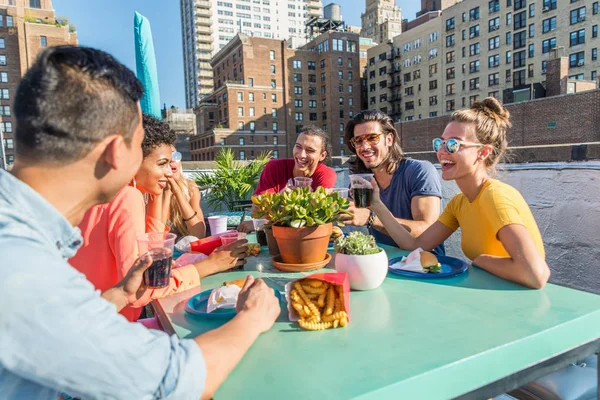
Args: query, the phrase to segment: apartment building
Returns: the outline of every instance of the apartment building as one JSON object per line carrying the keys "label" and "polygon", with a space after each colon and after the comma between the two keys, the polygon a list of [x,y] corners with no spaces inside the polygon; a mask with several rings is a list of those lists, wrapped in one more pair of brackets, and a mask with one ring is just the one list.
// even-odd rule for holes
{"label": "apartment building", "polygon": [[[0,157],[4,156],[7,164],[12,164],[14,160],[14,140],[13,135],[14,119],[12,111],[13,100],[18,86],[22,77],[30,66],[34,63],[38,53],[46,47],[67,44],[77,45],[77,37],[74,27],[64,20],[57,20],[51,0],[1,0],[0,5],[0,127],[4,141]],[[3,160],[0,160],[0,169],[3,165]]]}
{"label": "apartment building", "polygon": [[401,9],[397,7],[394,0],[366,0],[365,13],[361,13],[361,23],[362,27],[360,36],[371,39],[377,43],[382,43],[387,41],[400,34],[402,30],[402,24]]}
{"label": "apartment building", "polygon": [[196,110],[198,135],[190,139],[192,161],[212,160],[220,149],[225,146],[231,148],[239,159],[252,159],[265,150],[272,151],[275,158],[291,156],[297,133],[305,126],[315,125],[329,132],[332,137],[333,155],[344,155],[343,128],[348,119],[361,110],[361,72],[366,64],[367,49],[372,45],[370,40],[361,40],[356,33],[331,31],[322,34],[299,49],[289,48],[285,40],[266,39],[239,34],[211,60],[214,71],[214,92],[207,97]]}
{"label": "apartment building", "polygon": [[432,117],[449,113],[488,96],[493,96],[505,103],[519,102],[547,96],[546,72],[552,49],[560,47],[560,53],[568,58],[568,79],[597,81],[597,73],[600,69],[598,58],[598,27],[600,20],[597,1],[569,0],[500,0],[484,1],[464,0],[451,5],[442,2],[439,10],[428,10],[409,24],[410,28],[383,47],[369,49],[369,64],[368,87],[378,90],[381,79],[377,74],[372,82],[373,72],[391,64],[389,58],[381,56],[384,50],[392,57],[393,67],[389,79],[393,92],[387,98],[377,91],[370,95],[369,108],[388,109],[396,121]]}
{"label": "apartment building", "polygon": [[321,0],[230,0],[226,1],[208,0],[180,0],[182,37],[184,61],[184,74],[186,93],[186,108],[195,108],[200,104],[200,100],[212,91],[212,72],[210,66],[210,59],[223,48],[238,33],[243,33],[249,36],[283,39],[291,37],[306,39],[305,23],[309,18],[321,16],[323,7]]}

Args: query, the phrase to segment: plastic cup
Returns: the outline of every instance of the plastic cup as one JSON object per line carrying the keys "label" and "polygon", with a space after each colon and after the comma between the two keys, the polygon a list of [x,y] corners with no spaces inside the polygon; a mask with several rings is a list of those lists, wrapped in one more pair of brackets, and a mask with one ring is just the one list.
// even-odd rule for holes
{"label": "plastic cup", "polygon": [[140,254],[144,254],[149,253],[152,258],[152,264],[144,273],[143,277],[145,285],[150,288],[162,288],[168,286],[170,282],[170,273],[173,256],[174,245],[176,237],[176,234],[151,232],[139,235],[136,238]]}
{"label": "plastic cup", "polygon": [[336,192],[337,192],[340,197],[344,198],[348,198],[349,190],[350,189],[344,188],[335,188],[331,191]]}
{"label": "plastic cup", "polygon": [[310,187],[312,183],[312,178],[304,177],[295,177],[294,179],[294,183],[295,187]]}
{"label": "plastic cup", "polygon": [[211,235],[222,233],[226,231],[227,231],[227,216],[209,216],[208,219],[211,232]]}
{"label": "plastic cup", "polygon": [[234,233],[229,233],[221,236],[222,245],[224,246],[233,243],[238,240],[245,239],[246,237],[246,233],[238,232],[232,232]]}
{"label": "plastic cup", "polygon": [[262,218],[260,219],[255,219],[251,220],[253,221],[254,230],[257,231],[262,230],[267,220]]}
{"label": "plastic cup", "polygon": [[370,206],[372,201],[373,189],[371,182],[374,175],[372,174],[353,174],[349,176],[350,180],[351,187],[352,193],[352,197],[357,208],[365,208]]}

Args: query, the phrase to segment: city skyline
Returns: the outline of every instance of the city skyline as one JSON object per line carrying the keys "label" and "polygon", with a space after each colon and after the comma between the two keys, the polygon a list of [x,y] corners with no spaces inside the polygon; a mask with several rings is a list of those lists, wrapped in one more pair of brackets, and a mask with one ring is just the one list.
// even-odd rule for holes
{"label": "city skyline", "polygon": [[[173,105],[181,109],[185,108],[185,94],[179,1],[172,1],[172,6],[166,8],[157,0],[130,0],[126,2],[115,0],[108,0],[104,2],[82,2],[78,0],[53,0],[53,6],[58,16],[66,16],[77,28],[79,45],[94,47],[108,52],[135,72],[135,57],[133,45],[133,15],[136,10],[149,19],[152,29],[157,61],[161,102],[169,107]],[[349,0],[334,1],[342,7],[342,15],[347,25],[360,26],[360,14],[364,11],[364,7],[358,8]],[[396,0],[396,4],[401,8],[403,17],[412,20],[420,7],[420,3],[406,0]],[[324,1],[323,6],[330,4]]]}

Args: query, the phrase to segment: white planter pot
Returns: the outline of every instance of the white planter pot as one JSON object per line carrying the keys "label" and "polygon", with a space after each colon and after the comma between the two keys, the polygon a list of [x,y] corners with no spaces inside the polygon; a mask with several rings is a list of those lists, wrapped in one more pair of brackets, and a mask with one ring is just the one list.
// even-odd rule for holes
{"label": "white planter pot", "polygon": [[388,260],[386,252],[382,250],[378,253],[369,255],[349,255],[336,253],[334,263],[336,271],[341,272],[346,272],[348,275],[351,289],[358,290],[370,290],[379,287],[385,279],[388,269]]}

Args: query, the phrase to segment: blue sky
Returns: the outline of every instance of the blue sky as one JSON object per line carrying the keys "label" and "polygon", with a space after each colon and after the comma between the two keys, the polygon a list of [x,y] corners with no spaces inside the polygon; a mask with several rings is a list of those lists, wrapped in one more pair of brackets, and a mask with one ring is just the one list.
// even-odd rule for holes
{"label": "blue sky", "polygon": [[[136,10],[149,19],[152,29],[158,69],[161,102],[171,106],[185,107],[185,102],[180,20],[179,0],[108,0],[102,1],[76,0],[54,0],[53,5],[58,15],[65,16],[78,28],[79,45],[98,48],[110,53],[135,72],[135,56],[133,46],[133,15]],[[361,7],[355,6],[361,0],[339,0],[335,3],[341,4],[343,17],[347,24],[360,26],[360,13],[364,11],[364,0]],[[398,6],[402,8],[403,18],[414,19],[416,13],[420,8],[420,2],[413,0],[396,0]],[[331,1],[324,0],[324,6]]]}

